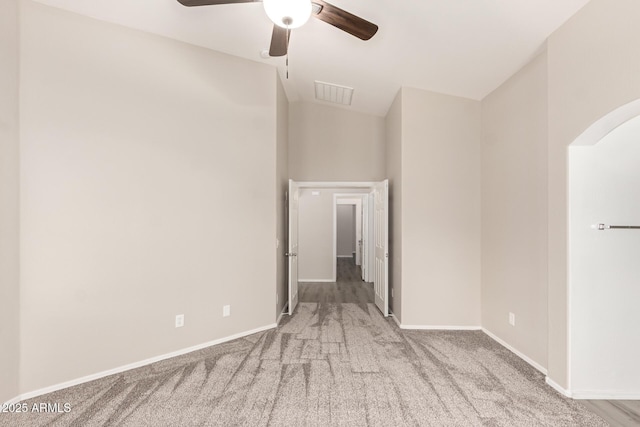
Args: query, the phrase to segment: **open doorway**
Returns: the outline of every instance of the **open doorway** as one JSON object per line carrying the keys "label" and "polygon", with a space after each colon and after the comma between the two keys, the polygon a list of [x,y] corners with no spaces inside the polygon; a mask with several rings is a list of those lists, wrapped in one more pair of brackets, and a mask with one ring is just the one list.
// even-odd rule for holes
{"label": "open doorway", "polygon": [[361,232],[361,226],[357,226],[356,215],[356,204],[337,204],[336,209],[336,261],[337,281],[348,279],[352,281],[362,280],[362,239],[357,237]]}
{"label": "open doorway", "polygon": [[372,282],[366,273],[369,267],[369,261],[366,255],[371,252],[373,243],[368,231],[368,218],[369,214],[367,201],[371,192],[362,193],[337,193],[333,195],[334,219],[334,232],[333,241],[335,265],[334,277],[339,280],[338,266],[346,263],[348,259],[352,258],[351,263],[358,272],[359,279],[368,282]]}
{"label": "open doorway", "polygon": [[[295,200],[297,205],[288,211],[297,213],[297,218],[289,218],[290,229],[292,233],[289,242],[293,259],[289,262],[296,265],[297,277],[290,277],[290,296],[295,294],[298,301],[304,301],[308,297],[323,298],[324,291],[337,290],[336,302],[375,302],[384,315],[388,315],[387,234],[388,215],[379,215],[375,221],[375,207],[380,212],[386,211],[388,202],[382,203],[382,197],[388,193],[379,189],[386,189],[388,185],[386,181],[381,183],[313,183],[297,182],[292,186],[296,192],[295,197],[289,197],[290,202]],[[340,258],[338,254],[338,206],[345,206],[344,213],[352,221],[347,221],[346,247],[340,249]],[[345,261],[344,270],[347,280],[339,280],[338,270],[340,261]],[[380,201],[377,205],[368,201],[375,199],[377,193]],[[294,231],[290,225],[298,221]],[[357,301],[346,301],[355,296]],[[289,311],[293,313],[294,305]],[[375,230],[381,230],[376,235]],[[368,295],[364,296],[368,288]]]}
{"label": "open doorway", "polygon": [[337,258],[352,258],[355,264],[359,266],[360,262],[356,261],[356,249],[357,245],[356,238],[356,206],[353,204],[339,204],[336,209],[336,244]]}
{"label": "open doorway", "polygon": [[[640,343],[635,325],[640,322],[640,312],[637,308],[637,302],[640,298],[640,264],[636,261],[640,249],[640,202],[637,196],[640,192],[640,105],[630,104],[611,113],[586,131],[569,149],[569,349],[570,387],[573,397],[580,399],[638,399],[640,395]],[[636,117],[628,119],[632,112]]]}

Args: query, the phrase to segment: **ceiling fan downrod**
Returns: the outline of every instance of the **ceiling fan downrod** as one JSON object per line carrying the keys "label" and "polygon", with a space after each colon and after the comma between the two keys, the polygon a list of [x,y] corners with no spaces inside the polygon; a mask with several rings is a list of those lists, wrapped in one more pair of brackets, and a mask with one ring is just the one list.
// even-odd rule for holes
{"label": "ceiling fan downrod", "polygon": [[[286,60],[286,78],[288,81],[289,77],[289,50],[287,47]],[[287,46],[288,46],[290,38],[290,30],[287,26]]]}

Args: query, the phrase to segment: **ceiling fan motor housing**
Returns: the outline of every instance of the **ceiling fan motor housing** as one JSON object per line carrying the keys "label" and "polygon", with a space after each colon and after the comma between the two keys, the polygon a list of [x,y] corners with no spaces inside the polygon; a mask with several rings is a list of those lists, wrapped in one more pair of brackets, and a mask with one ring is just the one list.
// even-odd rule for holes
{"label": "ceiling fan motor housing", "polygon": [[281,27],[290,29],[297,28],[305,24],[311,15],[312,11],[312,5],[311,0],[264,0],[263,3],[266,14],[275,24]]}
{"label": "ceiling fan motor housing", "polygon": [[287,55],[291,31],[305,24],[313,13],[315,19],[325,22],[362,40],[368,40],[375,35],[378,30],[378,26],[358,16],[352,14],[323,0],[176,0],[184,6],[198,6],[232,4],[263,2],[265,11],[270,20],[274,23],[270,48],[268,52],[268,56],[275,57]]}

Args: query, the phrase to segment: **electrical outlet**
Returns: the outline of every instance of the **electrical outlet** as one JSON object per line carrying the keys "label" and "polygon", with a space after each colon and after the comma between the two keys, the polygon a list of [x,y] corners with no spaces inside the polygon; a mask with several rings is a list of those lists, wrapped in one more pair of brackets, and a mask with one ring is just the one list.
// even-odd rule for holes
{"label": "electrical outlet", "polygon": [[184,325],[184,314],[180,314],[175,316],[175,327],[178,328],[183,327]]}
{"label": "electrical outlet", "polygon": [[223,307],[223,317],[227,317],[230,316],[231,312],[230,314],[231,309],[230,305],[226,305],[224,306]]}
{"label": "electrical outlet", "polygon": [[391,291],[391,297],[394,298],[394,289],[392,286]]}
{"label": "electrical outlet", "polygon": [[511,326],[515,326],[515,314],[510,312],[509,315],[509,323]]}

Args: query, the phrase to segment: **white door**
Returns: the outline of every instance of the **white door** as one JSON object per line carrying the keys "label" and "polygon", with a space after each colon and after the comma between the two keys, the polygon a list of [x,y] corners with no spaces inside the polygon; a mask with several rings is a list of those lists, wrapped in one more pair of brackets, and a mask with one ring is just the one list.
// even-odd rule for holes
{"label": "white door", "polygon": [[298,185],[293,180],[289,180],[288,215],[289,219],[288,242],[288,250],[287,254],[289,271],[288,272],[289,298],[289,315],[292,315],[298,302],[298,222],[299,214],[298,210],[299,202],[299,192]]}
{"label": "white door", "polygon": [[374,213],[375,266],[374,281],[375,303],[385,317],[388,316],[388,259],[389,255],[388,250],[388,180],[376,184],[374,188]]}

